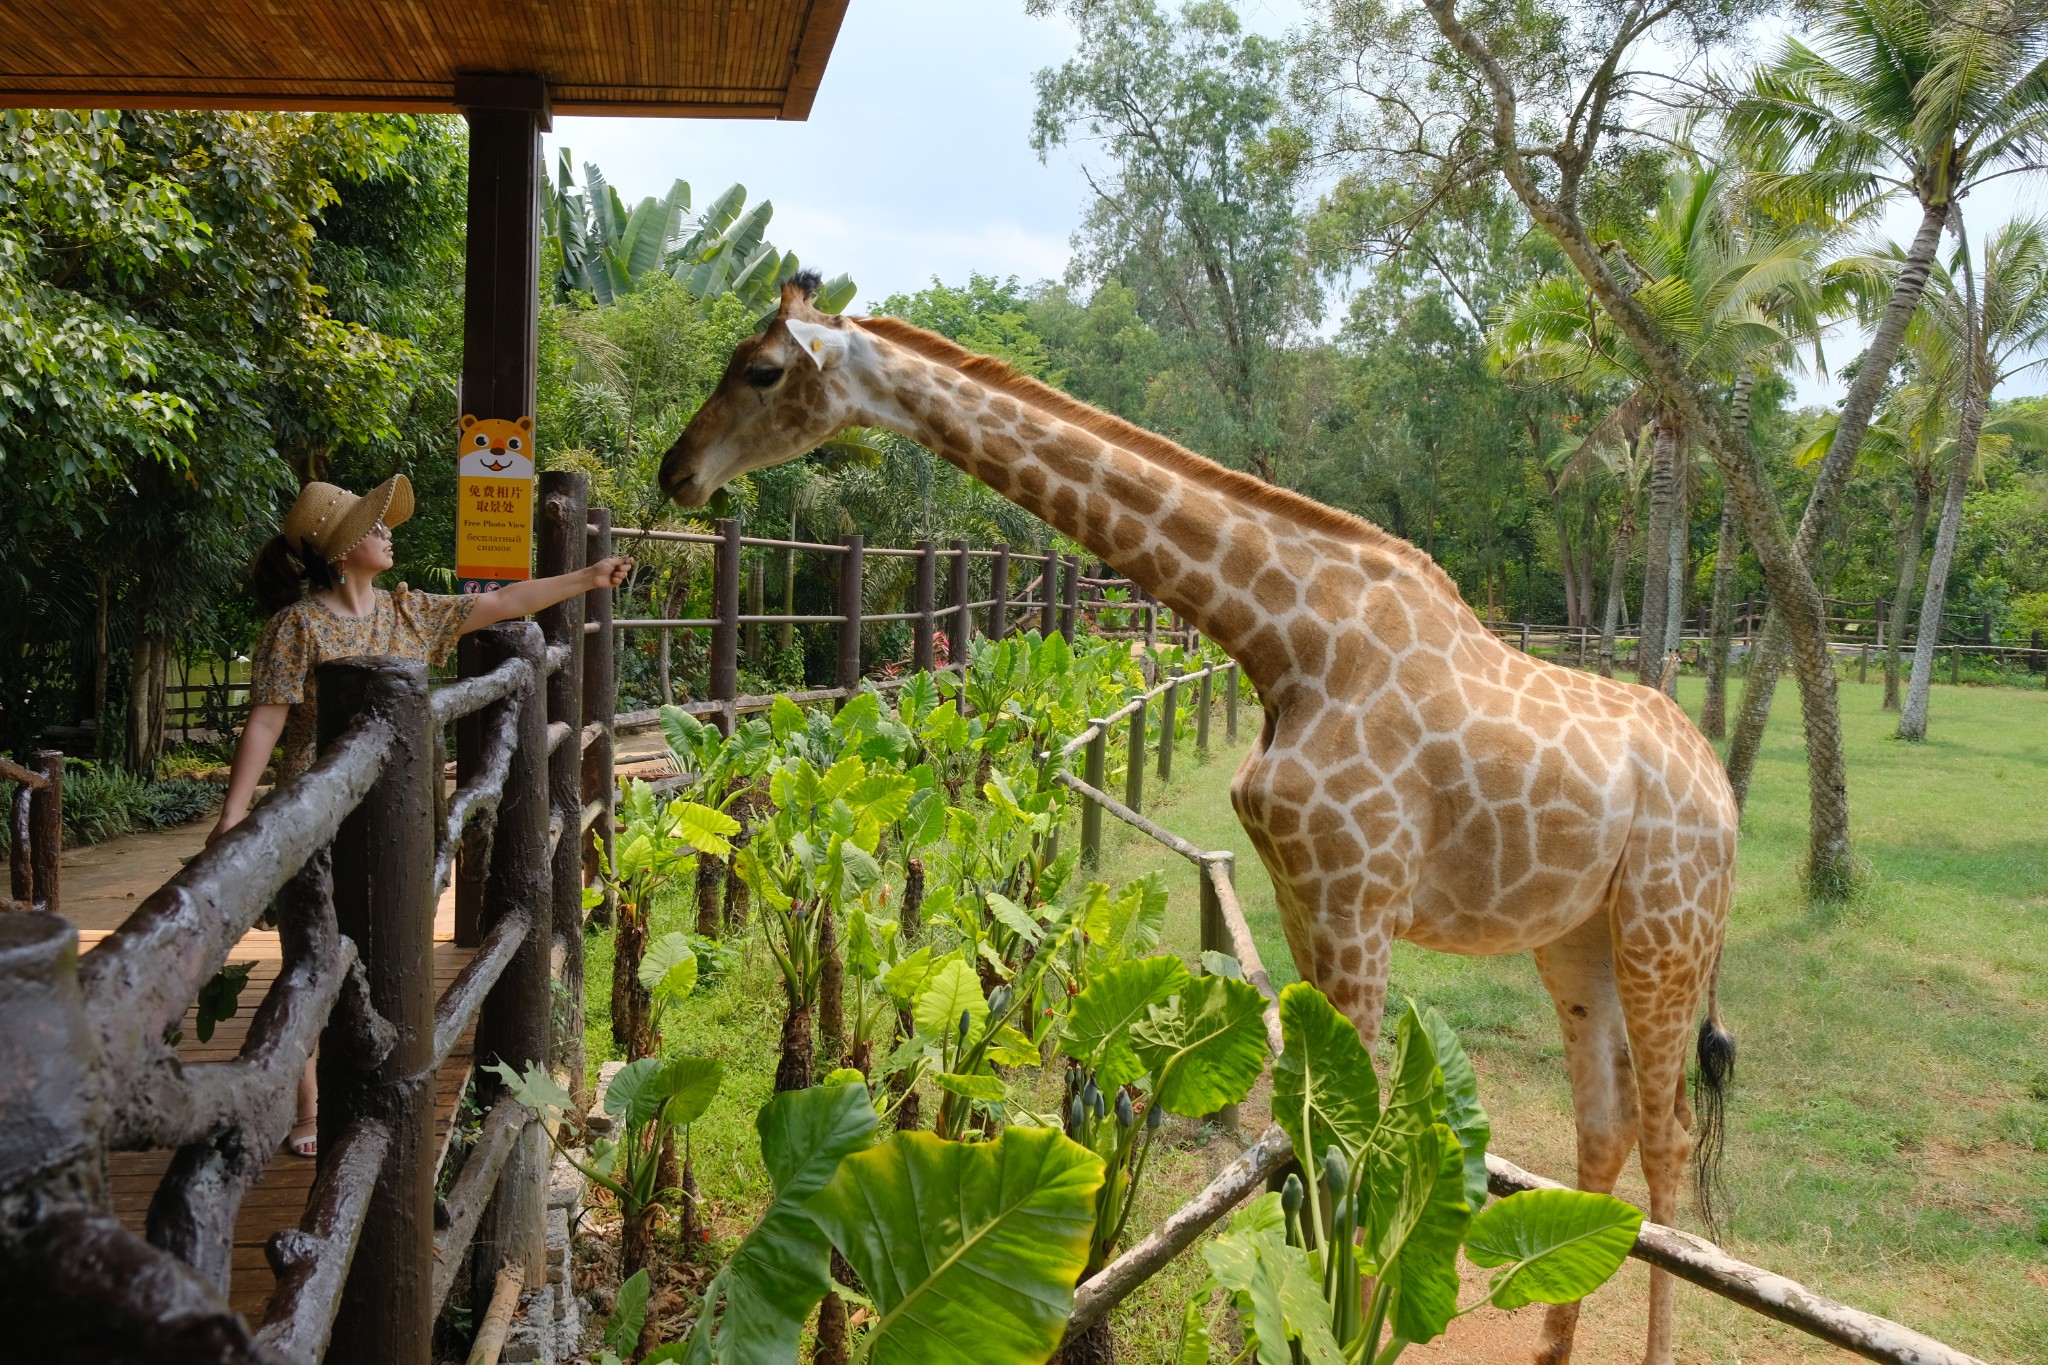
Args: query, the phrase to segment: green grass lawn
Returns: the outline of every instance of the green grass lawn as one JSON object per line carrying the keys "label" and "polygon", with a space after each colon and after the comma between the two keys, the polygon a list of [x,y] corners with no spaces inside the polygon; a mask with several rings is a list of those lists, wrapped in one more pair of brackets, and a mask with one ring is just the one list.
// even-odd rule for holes
{"label": "green grass lawn", "polygon": [[[1928,743],[1900,744],[1876,684],[1842,687],[1854,833],[1867,878],[1851,905],[1821,912],[1807,907],[1797,876],[1805,845],[1805,780],[1796,691],[1781,689],[1745,820],[1722,988],[1723,1011],[1741,1046],[1727,1145],[1733,1253],[1856,1306],[1893,1317],[1992,1361],[2048,1361],[2048,694],[2019,690],[1935,687]],[[1472,1049],[1495,1126],[1495,1151],[1533,1170],[1569,1181],[1574,1170],[1570,1103],[1556,1021],[1529,957],[1463,958],[1397,945],[1392,996],[1412,995],[1445,1011]],[[1266,876],[1228,805],[1227,782],[1242,745],[1181,776],[1148,814],[1203,847],[1237,850],[1239,894],[1276,985],[1295,978]],[[1689,1359],[1718,1360],[1801,1355],[1806,1339],[1688,1288],[1681,1291],[1681,1336]],[[1104,847],[1109,876],[1166,867],[1175,890],[1169,942],[1194,944],[1197,886],[1187,863],[1119,825]],[[1596,1357],[1628,1358],[1639,1349],[1639,1294],[1625,1294],[1609,1313],[1587,1312]],[[1680,697],[1696,715],[1701,683],[1686,679]],[[1622,1194],[1646,1198],[1633,1164]]]}
{"label": "green grass lawn", "polygon": [[[1867,879],[1853,904],[1824,912],[1808,908],[1798,884],[1806,801],[1795,692],[1782,689],[1743,831],[1738,889],[1723,972],[1723,1011],[1741,1046],[1727,1145],[1733,1253],[1844,1301],[1889,1316],[1994,1362],[2048,1361],[2048,756],[2048,694],[1936,686],[1929,743],[1896,743],[1876,685],[1843,687],[1855,836]],[[1393,967],[1393,997],[1412,995],[1445,1011],[1472,1050],[1502,1156],[1566,1181],[1573,1173],[1571,1113],[1556,1022],[1529,958],[1464,959],[1400,946]],[[712,1052],[727,1061],[727,1087],[696,1132],[697,1169],[722,1237],[741,1233],[766,1195],[751,1120],[771,1086],[781,1004],[772,964],[756,939],[739,969],[690,1000],[669,1027],[670,1051]],[[1208,764],[1183,747],[1171,788],[1154,796],[1146,812],[1202,847],[1237,850],[1239,893],[1276,985],[1295,979],[1267,879],[1229,807],[1226,784],[1245,747],[1223,745],[1220,714]],[[1838,1353],[1697,1290],[1681,1287],[1679,1329],[1684,1361],[1777,1360]],[[1173,892],[1165,945],[1192,954],[1197,942],[1197,888],[1191,865],[1108,819],[1101,876],[1116,883],[1161,867]],[[1124,1360],[1155,1360],[1202,1268],[1190,1255],[1127,1304],[1118,1321]],[[1644,1275],[1635,1268],[1588,1304],[1579,1360],[1627,1360],[1639,1356]],[[1218,1155],[1187,1142],[1144,1203],[1154,1222],[1205,1180]],[[608,937],[590,940],[591,1057],[608,1056]],[[656,931],[687,926],[681,899],[658,911]],[[1700,683],[1687,679],[1680,696],[1696,713]],[[1645,1198],[1632,1165],[1620,1193]],[[1246,710],[1244,741],[1256,734],[1256,711]]]}

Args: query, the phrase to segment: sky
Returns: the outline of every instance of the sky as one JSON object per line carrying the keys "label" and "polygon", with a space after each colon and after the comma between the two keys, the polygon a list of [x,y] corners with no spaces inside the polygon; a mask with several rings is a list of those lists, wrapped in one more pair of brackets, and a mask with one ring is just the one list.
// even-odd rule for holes
{"label": "sky", "polygon": [[[938,280],[963,284],[970,272],[1031,281],[1062,276],[1090,193],[1070,145],[1042,164],[1029,145],[1035,73],[1070,56],[1075,35],[1063,21],[1027,17],[1020,0],[853,0],[807,122],[559,117],[547,142],[549,174],[565,146],[578,166],[594,161],[629,204],[685,179],[698,209],[735,181],[776,206],[768,238],[829,277],[846,271],[858,285],[858,309]],[[2011,177],[1967,201],[1973,236],[2017,213],[2048,213],[2048,184],[2040,177]],[[1306,0],[1240,0],[1238,8],[1247,29],[1277,36],[1304,23],[1312,7]],[[1809,376],[1799,381],[1800,402],[1838,402],[1840,383]],[[1825,346],[1829,360],[1838,365],[1861,350],[1862,340],[1846,327]],[[1885,226],[1902,241],[1918,227],[1917,205],[1900,204]],[[1999,391],[2001,397],[2048,392],[2048,372],[2038,370]],[[1767,31],[1749,49],[1763,54],[1776,46]]]}

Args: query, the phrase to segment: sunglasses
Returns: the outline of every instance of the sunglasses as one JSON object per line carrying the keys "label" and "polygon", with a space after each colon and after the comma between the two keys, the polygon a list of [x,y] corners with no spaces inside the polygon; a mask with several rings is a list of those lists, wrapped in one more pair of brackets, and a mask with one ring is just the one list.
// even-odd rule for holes
{"label": "sunglasses", "polygon": [[388,539],[392,536],[391,529],[379,520],[370,528],[369,535]]}

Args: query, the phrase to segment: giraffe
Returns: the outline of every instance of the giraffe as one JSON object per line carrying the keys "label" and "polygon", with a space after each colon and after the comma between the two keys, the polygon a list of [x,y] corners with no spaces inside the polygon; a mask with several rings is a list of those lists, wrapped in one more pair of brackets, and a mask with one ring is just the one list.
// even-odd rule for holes
{"label": "giraffe", "polygon": [[[1701,1072],[1714,1107],[1734,1048],[1717,1015],[1718,962],[1732,889],[1737,813],[1712,748],[1673,701],[1654,690],[1544,663],[1495,639],[1428,555],[1362,520],[1223,467],[900,320],[822,315],[802,278],[786,286],[776,318],[737,348],[719,385],[663,457],[663,494],[691,508],[735,475],[798,457],[852,424],[882,427],[912,438],[1080,542],[1191,621],[1242,665],[1263,700],[1263,732],[1232,781],[1232,803],[1273,880],[1285,936],[1302,977],[1321,988],[1371,1047],[1379,1034],[1394,940],[1468,956],[1532,952],[1562,1028],[1575,1112],[1580,1188],[1610,1192],[1631,1149],[1639,1147],[1654,1220],[1671,1222],[1692,1141],[1686,1051],[1698,1017]],[[1673,1280],[1653,1269],[1645,1365],[1670,1365]],[[1577,1305],[1548,1310],[1537,1360],[1568,1360],[1577,1318]]]}

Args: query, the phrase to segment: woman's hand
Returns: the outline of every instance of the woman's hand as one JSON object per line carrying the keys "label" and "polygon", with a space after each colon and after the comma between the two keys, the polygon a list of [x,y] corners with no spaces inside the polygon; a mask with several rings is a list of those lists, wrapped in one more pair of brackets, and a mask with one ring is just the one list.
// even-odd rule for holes
{"label": "woman's hand", "polygon": [[635,562],[631,557],[610,557],[590,565],[584,572],[589,575],[589,590],[616,589],[623,586]]}

